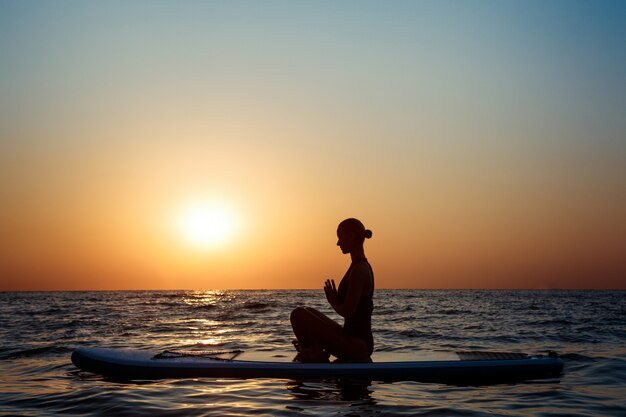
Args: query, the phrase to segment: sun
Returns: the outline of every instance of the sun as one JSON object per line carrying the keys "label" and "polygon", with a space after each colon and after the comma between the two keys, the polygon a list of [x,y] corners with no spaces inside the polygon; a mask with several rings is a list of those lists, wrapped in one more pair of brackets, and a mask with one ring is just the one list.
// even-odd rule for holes
{"label": "sun", "polygon": [[181,211],[178,219],[177,226],[179,233],[186,242],[198,248],[207,248],[225,245],[232,239],[236,231],[236,220],[232,210],[226,205],[221,203],[207,202],[197,202],[185,206]]}

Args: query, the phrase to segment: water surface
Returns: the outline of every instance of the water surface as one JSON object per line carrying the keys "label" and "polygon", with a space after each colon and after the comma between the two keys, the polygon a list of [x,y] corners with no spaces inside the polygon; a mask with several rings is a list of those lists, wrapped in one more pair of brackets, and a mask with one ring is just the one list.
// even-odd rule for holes
{"label": "water surface", "polygon": [[154,381],[118,382],[77,370],[70,362],[71,351],[78,346],[173,349],[177,348],[215,350],[286,351],[293,337],[288,318],[290,310],[299,305],[309,305],[331,314],[322,291],[142,291],[120,292],[34,292],[0,293],[0,415],[217,415],[224,416],[251,415],[294,416],[298,415],[455,416],[626,416],[626,291],[477,291],[378,290],[375,295],[373,326],[377,353],[436,352],[475,349],[536,353],[556,349],[565,359],[565,373],[558,379],[486,386],[459,386],[410,382],[299,381],[274,379],[173,379]]}

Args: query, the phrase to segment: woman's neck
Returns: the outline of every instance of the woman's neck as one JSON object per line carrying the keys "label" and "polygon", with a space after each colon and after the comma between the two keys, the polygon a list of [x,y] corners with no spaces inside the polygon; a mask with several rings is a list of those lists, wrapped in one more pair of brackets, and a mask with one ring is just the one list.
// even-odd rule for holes
{"label": "woman's neck", "polygon": [[351,261],[353,262],[356,260],[360,259],[365,258],[365,255],[363,247],[360,247],[350,252],[351,257]]}

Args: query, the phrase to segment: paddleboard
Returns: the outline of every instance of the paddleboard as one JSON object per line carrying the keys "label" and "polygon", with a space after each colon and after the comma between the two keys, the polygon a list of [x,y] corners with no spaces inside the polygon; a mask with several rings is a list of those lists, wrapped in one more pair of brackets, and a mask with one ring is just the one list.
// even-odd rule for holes
{"label": "paddleboard", "polygon": [[475,384],[494,382],[518,381],[559,376],[563,369],[563,361],[554,353],[533,356],[517,353],[479,352],[433,353],[402,353],[398,352],[374,353],[372,363],[303,363],[291,361],[294,353],[222,351],[166,351],[79,347],[72,354],[71,359],[75,366],[84,371],[125,380],[146,379],[216,377],[221,378],[256,378],[311,379],[343,378],[376,381],[393,381],[408,380],[428,382]]}

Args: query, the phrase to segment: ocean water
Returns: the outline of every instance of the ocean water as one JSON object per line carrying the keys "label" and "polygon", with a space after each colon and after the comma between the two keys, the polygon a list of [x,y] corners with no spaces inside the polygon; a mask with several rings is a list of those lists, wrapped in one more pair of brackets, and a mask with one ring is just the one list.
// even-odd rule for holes
{"label": "ocean water", "polygon": [[626,416],[626,291],[579,291],[377,290],[373,323],[376,352],[491,350],[534,353],[551,349],[561,353],[566,363],[561,378],[521,383],[478,386],[464,386],[411,382],[379,382],[363,383],[336,380],[228,379],[211,378],[118,382],[77,370],[69,359],[75,346],[140,348],[269,351],[287,351],[293,338],[288,317],[292,308],[305,304],[331,314],[322,291],[144,291],[116,292],[0,292],[0,414],[28,416],[62,415],[231,416],[243,415],[294,416],[301,415],[324,416]]}

